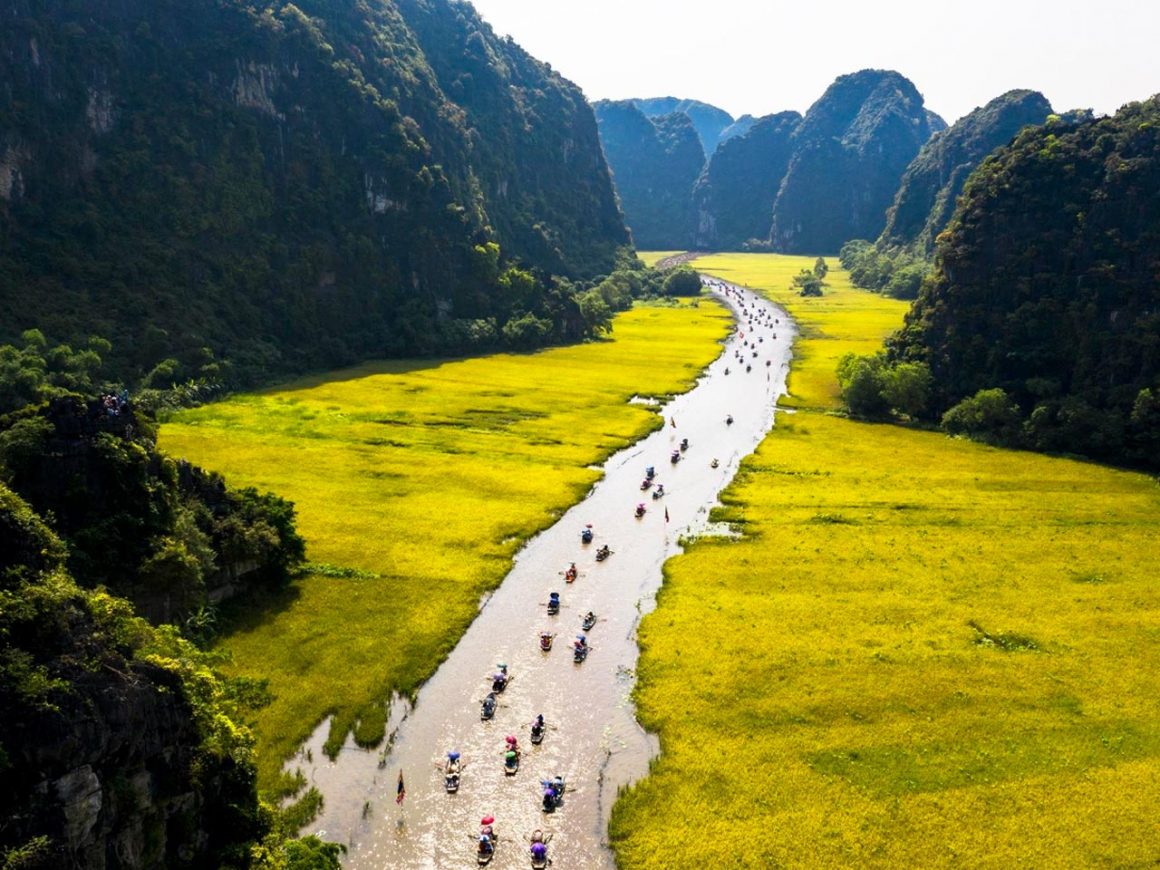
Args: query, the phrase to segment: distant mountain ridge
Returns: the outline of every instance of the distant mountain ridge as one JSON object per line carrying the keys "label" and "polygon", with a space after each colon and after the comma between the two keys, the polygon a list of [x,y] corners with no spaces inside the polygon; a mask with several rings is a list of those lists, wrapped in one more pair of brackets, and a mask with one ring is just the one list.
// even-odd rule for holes
{"label": "distant mountain ridge", "polygon": [[[654,134],[638,123],[634,128],[643,138],[635,141],[626,129],[612,130],[605,100],[596,104],[601,138],[633,236],[643,247],[731,249],[756,246],[787,252],[836,252],[848,239],[877,237],[885,225],[885,212],[894,199],[903,171],[934,132],[946,130],[946,123],[923,105],[922,97],[912,83],[894,71],[865,70],[838,78],[803,118],[796,113],[781,113],[758,119],[747,115],[726,124],[727,113],[700,103],[671,97],[629,101],[645,115],[664,112],[702,113],[696,124],[701,140],[720,143],[707,150],[705,165],[687,189],[679,189],[688,175],[688,164],[667,171],[660,192],[667,205],[648,204],[649,191],[636,177],[642,166],[669,159],[657,155]],[[685,213],[690,224],[676,227],[672,216]],[[683,195],[692,203],[686,207],[677,202]]]}
{"label": "distant mountain ridge", "polygon": [[696,129],[706,160],[712,155],[724,137],[723,134],[736,122],[729,113],[717,107],[695,100],[671,97],[637,98],[631,100],[647,117],[655,118],[676,113],[687,114]]}

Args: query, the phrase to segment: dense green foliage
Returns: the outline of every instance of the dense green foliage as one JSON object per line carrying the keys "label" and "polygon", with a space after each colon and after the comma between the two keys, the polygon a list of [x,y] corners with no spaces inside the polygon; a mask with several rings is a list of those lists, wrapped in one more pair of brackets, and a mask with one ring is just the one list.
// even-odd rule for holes
{"label": "dense green foliage", "polygon": [[1039,92],[1027,90],[1012,90],[998,97],[955,122],[949,129],[932,137],[922,148],[906,170],[893,203],[886,215],[886,225],[877,244],[881,249],[908,248],[921,257],[929,257],[933,251],[935,239],[950,220],[957,200],[970,173],[993,150],[1008,143],[1023,126],[1043,123],[1052,112],[1051,103]]}
{"label": "dense green foliage", "polygon": [[[1160,197],[1160,97],[1123,107],[1115,116],[1077,125],[1061,120],[1023,130],[1010,146],[998,150],[971,175],[952,223],[939,240],[935,270],[890,346],[891,359],[928,363],[934,378],[931,412],[940,415],[959,405],[947,422],[971,433],[990,419],[998,420],[994,438],[1038,449],[1075,453],[1160,468]],[[1020,425],[1014,426],[1007,413],[989,413],[1006,402],[1018,409]]]}
{"label": "dense green foliage", "polygon": [[924,412],[929,402],[932,378],[929,368],[923,363],[901,362],[891,363],[887,361],[884,353],[864,356],[850,353],[839,359],[836,374],[842,400],[851,416],[871,420],[888,418],[896,415],[915,419]]}
{"label": "dense green foliage", "polygon": [[590,335],[567,288],[548,275],[587,278],[610,270],[627,238],[599,146],[593,114],[578,89],[486,26],[469,5],[437,0],[337,4],[316,0],[270,5],[230,0],[190,4],[173,0],[101,2],[14,0],[0,35],[0,296],[0,339],[11,340],[30,327],[78,347],[89,335],[117,336],[117,351],[106,361],[117,377],[138,379],[169,358],[179,381],[221,358],[231,361],[230,380],[244,382],[273,371],[330,365],[365,357],[475,347],[535,345]]}
{"label": "dense green foliage", "polygon": [[[53,528],[68,542],[68,569],[85,587],[103,586],[133,601],[139,612],[160,623],[187,618],[239,583],[280,585],[304,556],[304,543],[295,531],[293,506],[282,499],[250,489],[231,491],[220,477],[162,456],[156,450],[153,420],[135,409],[126,392],[86,400],[73,389],[92,389],[94,372],[101,364],[94,350],[75,353],[66,347],[46,348],[32,336],[24,349],[0,346],[0,359],[33,360],[20,379],[0,369],[0,407],[10,412],[0,418],[0,478],[43,515],[52,517]],[[60,365],[60,361],[80,358],[85,365]],[[51,368],[37,368],[35,361],[54,360]],[[29,404],[18,408],[22,395]]]}
{"label": "dense green foliage", "polygon": [[57,345],[50,348],[43,334],[36,329],[24,331],[21,345],[0,345],[0,414],[5,414],[27,406],[72,393],[91,394],[99,387],[98,376],[103,364],[102,355],[111,349],[111,344],[104,339],[90,338],[83,349],[75,350],[67,345]]}
{"label": "dense green foliage", "polygon": [[[81,590],[63,570],[64,546],[22,500],[0,483],[0,525],[5,533],[0,565],[0,707],[4,712],[0,734],[0,763],[6,787],[0,792],[0,856],[8,867],[106,866],[104,837],[88,840],[89,831],[66,825],[62,804],[82,763],[87,788],[99,788],[93,824],[99,834],[109,834],[109,867],[126,866],[115,858],[114,836],[122,836],[128,846],[143,838],[147,851],[139,865],[248,867],[248,847],[266,832],[255,794],[249,735],[228,720],[227,692],[197,651],[173,634],[157,631],[132,615],[129,605],[105,593]],[[138,718],[134,740],[106,733],[117,721]],[[185,790],[195,792],[184,808],[175,800]],[[102,740],[119,747],[116,753],[99,752]],[[141,795],[139,778],[143,774],[147,795]]]}
{"label": "dense green foliage", "polygon": [[905,169],[931,135],[931,114],[923,107],[923,98],[908,79],[893,71],[867,70],[839,77],[811,107],[793,134],[793,155],[773,206],[770,240],[775,250],[793,253],[816,253],[835,250],[851,238],[876,238],[884,227],[886,209],[892,202]]}
{"label": "dense green foliage", "polygon": [[662,97],[658,98],[638,98],[630,101],[646,116],[653,119],[676,113],[687,115],[694,126],[705,157],[712,156],[719,144],[731,135],[737,135],[739,128],[734,128],[735,121],[729,113],[715,106],[691,99],[681,99],[674,97]]}
{"label": "dense green foliage", "polygon": [[705,163],[705,156],[693,124],[688,115],[679,112],[650,119],[630,100],[612,102],[602,101],[594,105],[604,151],[613,174],[617,192],[635,243],[640,248],[658,250],[688,247],[691,237],[690,229],[692,225],[690,192]]}
{"label": "dense green foliage", "polygon": [[701,294],[702,290],[701,278],[694,268],[687,266],[680,266],[668,272],[664,280],[663,291],[666,296],[696,296]]}
{"label": "dense green foliage", "polygon": [[789,163],[792,151],[792,134],[802,120],[798,112],[783,112],[754,121],[747,132],[721,143],[695,185],[693,195],[696,218],[695,244],[697,248],[716,250],[738,250],[751,239],[765,239],[769,236],[772,205]]}
{"label": "dense green foliage", "polygon": [[185,619],[184,634],[194,639],[213,630],[212,601],[245,586],[280,584],[305,555],[290,503],[252,489],[230,490],[219,476],[157,454],[152,420],[136,411],[125,392],[87,400],[75,391],[93,391],[108,343],[94,339],[84,351],[48,345],[39,333],[28,332],[23,347],[0,346],[0,447],[0,767],[5,785],[0,797],[0,866],[29,868],[82,867],[198,867],[337,870],[337,848],[314,839],[286,841],[296,830],[258,800],[251,734],[237,723],[268,695],[255,680],[224,681],[213,662],[171,625],[155,629],[137,613],[157,623]]}
{"label": "dense green foliage", "polygon": [[169,627],[155,628],[135,615],[127,601],[77,586],[64,567],[66,547],[26,502],[0,483],[0,526],[6,546],[0,549],[0,767],[6,787],[0,793],[0,867],[48,870],[64,866],[118,868],[168,867],[259,868],[263,870],[337,870],[340,847],[310,837],[296,841],[278,813],[258,800],[251,733],[239,724],[264,693],[252,681],[223,679],[214,661]]}
{"label": "dense green foliage", "polygon": [[849,272],[852,283],[858,287],[882,293],[893,298],[904,299],[916,299],[922,283],[931,270],[930,261],[905,249],[886,251],[863,239],[855,239],[844,244],[840,250],[839,258],[843,268]]}

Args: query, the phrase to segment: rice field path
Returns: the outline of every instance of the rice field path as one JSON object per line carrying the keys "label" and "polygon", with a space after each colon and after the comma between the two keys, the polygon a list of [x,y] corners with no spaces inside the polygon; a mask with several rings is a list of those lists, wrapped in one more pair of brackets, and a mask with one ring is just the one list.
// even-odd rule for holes
{"label": "rice field path", "polygon": [[[287,768],[300,767],[325,796],[325,810],[307,831],[348,846],[343,865],[352,868],[445,868],[475,866],[475,842],[482,816],[493,815],[498,842],[491,868],[529,867],[529,839],[536,828],[552,834],[548,852],[556,867],[614,868],[606,842],[607,819],[619,788],[645,775],[659,744],[636,723],[631,697],[638,652],[635,633],[640,617],[653,608],[665,561],[680,551],[679,539],[708,532],[708,513],[746,455],[752,452],[772,425],[777,399],[784,393],[795,329],[785,311],[745,290],[708,278],[710,290],[733,309],[738,327],[692,389],[661,408],[665,427],[611,457],[588,497],[525,546],[502,584],[482,605],[479,615],[446,661],[420,691],[413,709],[397,703],[388,727],[393,742],[382,756],[349,742],[333,763],[321,751],[329,727],[324,722]],[[512,678],[493,720],[481,722],[480,709],[498,662],[506,662]],[[446,794],[440,765],[447,751],[460,751],[465,765],[458,794]],[[553,814],[541,811],[542,780],[558,775],[568,782],[563,802]],[[570,648],[589,609],[600,617],[588,635],[591,651],[583,665],[574,664]],[[506,735],[516,735],[523,750],[519,773],[506,777],[502,769]],[[655,500],[639,487],[650,464],[667,494]],[[541,746],[529,744],[529,724],[542,712],[550,728]],[[561,613],[549,617],[545,605],[552,590],[561,594]],[[544,654],[537,646],[541,630],[555,633],[554,649]],[[572,561],[578,565],[579,579],[568,585],[562,574]],[[582,545],[579,532],[590,523],[596,536],[593,544]],[[611,558],[597,563],[594,553],[603,543],[611,547]],[[405,778],[405,801],[395,803],[400,770]],[[634,519],[634,507],[643,501],[646,515]],[[690,447],[680,455],[679,442],[687,437]],[[674,449],[682,458],[674,465],[669,460]]]}

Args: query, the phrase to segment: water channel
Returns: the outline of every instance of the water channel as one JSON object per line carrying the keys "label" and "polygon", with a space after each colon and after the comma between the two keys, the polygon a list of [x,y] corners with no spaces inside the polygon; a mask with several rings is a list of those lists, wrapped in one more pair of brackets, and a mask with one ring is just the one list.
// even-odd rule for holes
{"label": "water channel", "polygon": [[[707,517],[720,492],[771,427],[777,400],[784,393],[794,331],[786,312],[748,291],[711,279],[711,291],[733,309],[738,326],[692,390],[661,407],[666,426],[611,457],[589,496],[525,546],[507,576],[443,665],[423,687],[412,710],[397,703],[392,718],[393,741],[385,756],[348,744],[333,763],[321,753],[328,726],[324,722],[287,768],[300,767],[325,796],[325,810],[308,831],[348,846],[344,866],[354,868],[434,868],[475,866],[475,842],[481,816],[494,815],[498,842],[491,868],[528,868],[529,837],[536,828],[552,834],[548,852],[555,868],[613,868],[606,842],[607,819],[619,788],[645,775],[658,743],[637,724],[630,697],[638,655],[635,634],[640,617],[652,609],[665,561],[680,551],[679,539],[711,532]],[[498,662],[506,662],[512,678],[493,720],[481,722],[480,707]],[[568,785],[562,804],[550,816],[541,810],[541,779],[564,775]],[[465,763],[458,794],[445,793],[441,764],[446,752],[459,751]],[[574,664],[570,648],[589,609],[600,617],[588,635],[591,651],[583,665]],[[518,774],[506,777],[502,768],[506,735],[516,735],[523,752]],[[654,466],[667,495],[655,500],[639,487],[647,465]],[[541,746],[529,744],[529,725],[542,712],[550,727]],[[552,652],[542,653],[537,641],[542,630],[557,634]],[[545,606],[551,591],[561,593],[560,614],[548,617]],[[567,585],[562,573],[572,561],[579,567],[579,579]],[[395,804],[398,771],[405,773],[406,798]],[[590,523],[596,536],[593,544],[581,545],[580,530]],[[601,544],[610,546],[612,557],[597,563],[594,553]],[[690,446],[673,465],[671,454],[686,437]],[[633,507],[644,501],[647,513],[636,520]]]}

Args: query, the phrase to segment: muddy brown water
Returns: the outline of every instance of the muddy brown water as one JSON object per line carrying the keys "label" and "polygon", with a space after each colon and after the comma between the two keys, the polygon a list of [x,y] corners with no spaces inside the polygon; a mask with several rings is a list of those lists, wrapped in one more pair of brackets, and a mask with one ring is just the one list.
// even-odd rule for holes
{"label": "muddy brown water", "polygon": [[[614,868],[606,842],[607,819],[619,788],[645,775],[659,744],[637,724],[630,697],[638,654],[635,633],[640,617],[652,609],[665,560],[679,552],[680,538],[712,532],[707,517],[721,490],[772,425],[777,398],[784,392],[794,330],[785,312],[748,291],[715,281],[713,291],[734,309],[738,327],[693,389],[664,406],[665,427],[611,457],[589,496],[525,546],[504,582],[482,605],[481,612],[445,662],[420,691],[414,708],[396,700],[388,728],[394,739],[384,754],[358,748],[350,740],[333,763],[321,752],[329,723],[323,723],[287,768],[301,768],[325,796],[325,811],[307,831],[347,845],[346,868],[446,868],[475,866],[475,842],[481,816],[494,815],[498,844],[491,868],[529,867],[529,838],[536,828],[552,834],[548,852],[555,868]],[[480,708],[498,662],[506,662],[512,678],[492,721],[481,721]],[[562,775],[568,784],[561,806],[550,815],[541,811],[542,779]],[[446,752],[459,751],[465,764],[458,794],[445,793],[441,765]],[[591,651],[584,664],[574,664],[570,648],[589,609],[600,617],[588,635]],[[502,761],[506,735],[516,735],[523,750],[517,775],[504,776]],[[654,466],[667,495],[655,501],[639,488],[647,465]],[[541,746],[529,744],[529,724],[542,712],[550,728]],[[545,605],[552,590],[561,594],[561,613],[549,617]],[[541,631],[556,633],[553,650],[543,654],[537,642]],[[401,806],[395,800],[398,772],[404,773],[406,796]],[[669,458],[684,437],[690,446],[676,466]],[[601,543],[611,547],[612,556],[600,564],[593,558]],[[565,584],[563,570],[575,561],[580,578]],[[591,523],[595,542],[582,546],[579,531]],[[647,504],[644,518],[633,518],[637,503]]]}

